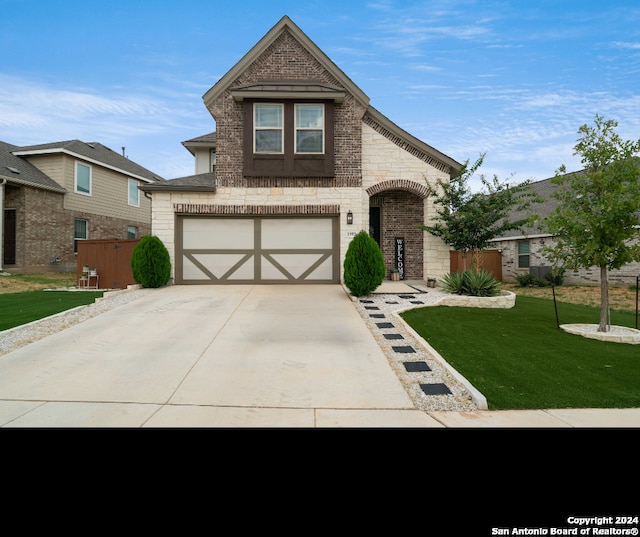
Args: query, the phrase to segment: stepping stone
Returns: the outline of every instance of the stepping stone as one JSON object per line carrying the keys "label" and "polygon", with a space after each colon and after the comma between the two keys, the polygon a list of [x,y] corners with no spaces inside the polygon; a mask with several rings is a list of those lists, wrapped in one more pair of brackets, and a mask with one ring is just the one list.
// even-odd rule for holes
{"label": "stepping stone", "polygon": [[374,301],[373,300],[369,300],[361,299],[360,302],[363,303],[374,303]]}
{"label": "stepping stone", "polygon": [[406,372],[414,372],[431,371],[431,370],[425,361],[416,361],[414,362],[403,362]]}
{"label": "stepping stone", "polygon": [[381,323],[376,323],[376,326],[381,329],[388,328],[394,328],[394,327],[393,323],[387,322],[383,322]]}
{"label": "stepping stone", "polygon": [[384,334],[384,337],[389,340],[393,340],[404,339],[402,335],[398,334]]}
{"label": "stepping stone", "polygon": [[416,301],[411,301],[412,304],[423,304],[424,302],[418,300]]}
{"label": "stepping stone", "polygon": [[394,304],[398,304],[398,302],[396,301],[387,301],[384,303],[392,305]]}
{"label": "stepping stone", "polygon": [[393,346],[392,348],[395,352],[402,353],[416,353],[415,349],[411,346]]}
{"label": "stepping stone", "polygon": [[399,298],[408,299],[413,299],[416,298],[412,295],[399,295]]}
{"label": "stepping stone", "polygon": [[420,387],[426,395],[444,395],[452,393],[446,385],[442,383],[437,383],[433,384],[420,384]]}
{"label": "stepping stone", "polygon": [[385,314],[370,314],[370,317],[373,318],[385,318]]}
{"label": "stepping stone", "polygon": [[380,308],[376,306],[365,306],[365,309],[368,310],[379,310]]}

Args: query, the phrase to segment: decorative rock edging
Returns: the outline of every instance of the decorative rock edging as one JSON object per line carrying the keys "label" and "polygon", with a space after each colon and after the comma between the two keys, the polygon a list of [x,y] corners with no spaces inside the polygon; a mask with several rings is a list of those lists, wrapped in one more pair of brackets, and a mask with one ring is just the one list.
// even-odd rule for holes
{"label": "decorative rock edging", "polygon": [[597,332],[598,325],[594,324],[565,324],[560,326],[561,329],[569,333],[574,334],[593,339],[610,342],[634,344],[640,344],[640,330],[621,326],[611,326],[609,332]]}
{"label": "decorative rock edging", "polygon": [[516,294],[509,291],[501,291],[500,296],[490,297],[482,297],[452,294],[448,294],[442,297],[437,303],[437,305],[484,308],[501,308],[508,309],[515,306],[516,298]]}

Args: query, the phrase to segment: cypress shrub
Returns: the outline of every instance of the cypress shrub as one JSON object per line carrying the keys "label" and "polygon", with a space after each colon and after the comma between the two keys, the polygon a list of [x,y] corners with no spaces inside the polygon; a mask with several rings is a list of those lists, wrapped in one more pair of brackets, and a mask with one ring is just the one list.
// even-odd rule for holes
{"label": "cypress shrub", "polygon": [[168,251],[163,243],[157,236],[147,235],[141,238],[139,242],[133,250],[130,263],[134,280],[146,288],[157,288],[163,286],[169,281],[171,269],[170,257]]}
{"label": "cypress shrub", "polygon": [[344,282],[347,287],[354,296],[358,297],[367,295],[374,291],[382,282],[386,274],[386,269],[382,253],[377,243],[367,232],[363,230],[358,233],[351,241],[346,252],[343,266],[344,268]]}

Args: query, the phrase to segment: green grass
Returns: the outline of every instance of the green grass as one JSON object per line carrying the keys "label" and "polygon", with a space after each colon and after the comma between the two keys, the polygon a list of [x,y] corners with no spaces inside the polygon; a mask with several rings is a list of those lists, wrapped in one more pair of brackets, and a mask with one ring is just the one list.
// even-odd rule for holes
{"label": "green grass", "polygon": [[[439,306],[418,308],[401,314],[404,320],[450,364],[485,396],[490,409],[603,408],[640,408],[640,345],[605,342],[567,333],[557,328],[553,300],[518,296],[515,307],[510,309],[488,309]],[[563,303],[558,303],[559,324],[598,324],[599,308]],[[635,328],[635,312],[612,312],[612,324]]]}
{"label": "green grass", "polygon": [[103,291],[92,292],[88,291],[77,292],[67,291],[50,291],[38,290],[16,293],[0,294],[0,331],[22,325],[64,311],[80,306],[93,303],[97,297],[103,297]]}

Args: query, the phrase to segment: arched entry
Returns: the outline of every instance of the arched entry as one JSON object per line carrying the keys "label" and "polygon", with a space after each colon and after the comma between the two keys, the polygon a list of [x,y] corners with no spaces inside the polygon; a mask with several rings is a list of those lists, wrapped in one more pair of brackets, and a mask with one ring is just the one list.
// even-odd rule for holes
{"label": "arched entry", "polygon": [[404,279],[411,280],[423,280],[424,244],[424,232],[417,227],[424,222],[424,210],[425,200],[430,192],[428,186],[408,180],[391,180],[381,182],[367,189],[369,200],[370,234],[378,243],[382,251],[386,266],[390,268],[396,266],[396,251],[397,239],[402,239],[404,263]]}

